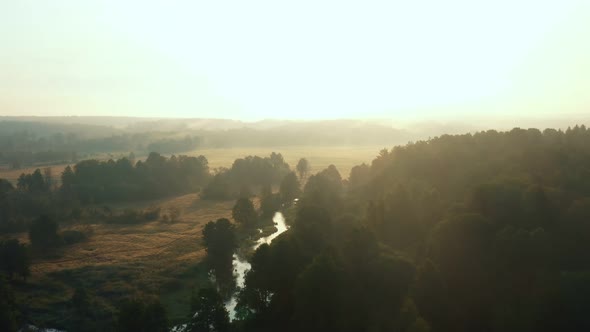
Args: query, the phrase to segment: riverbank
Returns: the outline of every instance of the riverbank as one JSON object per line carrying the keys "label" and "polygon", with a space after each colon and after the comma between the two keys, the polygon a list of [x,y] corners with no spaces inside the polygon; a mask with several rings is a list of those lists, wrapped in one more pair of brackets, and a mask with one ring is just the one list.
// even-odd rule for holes
{"label": "riverbank", "polygon": [[253,244],[247,255],[241,252],[234,253],[232,264],[234,271],[234,275],[236,282],[236,289],[228,301],[226,301],[225,306],[228,311],[230,316],[230,320],[234,319],[236,314],[235,310],[237,305],[239,291],[245,286],[245,277],[247,272],[251,269],[251,265],[248,261],[251,255],[257,248],[263,244],[270,244],[275,239],[289,228],[281,211],[276,211],[272,219],[275,231],[265,236],[260,236]]}

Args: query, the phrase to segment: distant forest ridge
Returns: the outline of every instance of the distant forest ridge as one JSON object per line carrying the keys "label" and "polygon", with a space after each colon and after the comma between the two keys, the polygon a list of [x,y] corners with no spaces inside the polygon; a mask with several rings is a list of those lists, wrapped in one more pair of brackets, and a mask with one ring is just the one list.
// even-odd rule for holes
{"label": "distant forest ridge", "polygon": [[[16,169],[27,166],[52,163],[73,162],[106,153],[147,155],[150,151],[168,154],[188,152],[204,148],[314,146],[393,146],[447,134],[472,133],[485,130],[491,123],[485,121],[470,125],[459,122],[418,122],[410,124],[396,123],[390,120],[365,120],[351,119],[306,121],[284,120],[267,120],[252,122],[224,119],[174,119],[118,117],[0,117],[0,166]],[[583,117],[554,121],[550,127],[565,129],[570,126],[587,123]],[[542,130],[543,121],[530,121]]]}
{"label": "distant forest ridge", "polygon": [[351,118],[316,120],[267,119],[256,121],[244,121],[232,119],[212,118],[169,118],[147,117],[99,116],[0,116],[0,122],[42,123],[68,126],[72,127],[86,125],[97,127],[106,127],[128,131],[197,130],[223,130],[247,128],[261,130],[276,128],[300,128],[322,126],[333,126],[356,127],[368,125],[376,125],[391,128],[403,129],[414,132],[424,132],[431,131],[428,135],[435,135],[461,133],[468,131],[478,131],[490,129],[503,130],[508,130],[515,127],[543,129],[547,128],[564,129],[583,124],[587,125],[590,121],[590,112],[585,113],[558,114],[531,116],[512,114],[508,117],[500,115],[478,116],[468,116],[462,115],[450,116],[446,118],[428,117],[409,119],[392,117],[388,118],[371,118],[367,119]]}

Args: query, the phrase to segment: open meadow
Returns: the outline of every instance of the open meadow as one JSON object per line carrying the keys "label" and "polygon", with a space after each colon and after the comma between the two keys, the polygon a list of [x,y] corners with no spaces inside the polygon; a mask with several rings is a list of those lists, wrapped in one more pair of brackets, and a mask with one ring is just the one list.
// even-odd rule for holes
{"label": "open meadow", "polygon": [[[87,241],[64,247],[50,257],[34,259],[31,266],[31,276],[26,284],[22,283],[15,287],[17,297],[28,304],[40,321],[55,326],[61,325],[55,315],[56,309],[66,308],[76,288],[83,287],[92,290],[97,299],[101,300],[106,307],[114,308],[119,301],[130,294],[137,296],[144,294],[159,294],[172,320],[182,321],[189,313],[190,290],[206,283],[207,271],[200,263],[205,254],[201,241],[202,228],[207,222],[221,218],[230,218],[233,201],[201,201],[197,194],[190,194],[171,198],[130,204],[110,206],[113,211],[121,211],[125,209],[144,209],[153,206],[159,206],[163,213],[170,209],[176,209],[181,213],[176,222],[156,221],[138,224],[126,225],[101,223],[89,224],[62,225],[61,230],[81,230],[90,235]],[[23,233],[18,236],[22,242],[28,242],[27,234]]]}

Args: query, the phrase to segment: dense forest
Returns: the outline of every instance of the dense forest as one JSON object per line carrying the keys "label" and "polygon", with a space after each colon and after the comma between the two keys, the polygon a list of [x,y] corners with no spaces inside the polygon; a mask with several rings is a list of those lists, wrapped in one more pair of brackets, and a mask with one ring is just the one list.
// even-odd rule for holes
{"label": "dense forest", "polygon": [[370,165],[361,165],[354,169],[348,181],[342,181],[334,168],[309,177],[292,228],[270,247],[262,246],[254,255],[240,301],[243,329],[255,331],[291,330],[324,331],[581,331],[590,329],[590,321],[586,314],[590,266],[587,259],[590,212],[589,198],[590,132],[582,125],[563,132],[554,130],[516,129],[509,132],[488,131],[470,135],[445,136],[384,150]]}
{"label": "dense forest", "polygon": [[[292,169],[277,152],[267,157],[250,156],[236,160],[230,169],[210,170],[205,157],[165,156],[152,152],[144,162],[125,159],[102,161],[84,160],[63,172],[60,185],[52,184],[52,175],[39,171],[20,177],[16,186],[0,179],[0,228],[5,234],[27,229],[32,245],[24,245],[16,240],[3,240],[0,247],[0,269],[4,274],[0,289],[0,331],[12,331],[26,323],[36,322],[23,303],[16,301],[11,288],[29,276],[30,259],[47,249],[75,241],[75,234],[58,234],[59,223],[74,221],[96,210],[96,203],[126,200],[140,200],[197,191],[207,200],[237,200],[232,213],[233,221],[223,218],[206,224],[202,232],[207,257],[205,261],[216,281],[185,293],[191,298],[192,315],[186,316],[184,331],[590,331],[590,317],[585,313],[590,306],[590,130],[583,125],[561,130],[514,129],[504,132],[490,130],[469,134],[440,136],[382,150],[371,163],[356,166],[345,180],[334,165],[314,174],[308,174],[305,159]],[[162,304],[155,298],[128,298],[112,314],[98,313],[91,294],[92,284],[72,295],[68,331],[167,331],[172,328]],[[264,244],[248,255],[251,266],[240,289],[232,278],[232,256],[245,240],[269,222],[267,217],[280,208],[286,216],[291,228],[269,244]],[[113,223],[132,218],[149,220],[156,211],[141,211],[133,215],[113,216],[103,213],[101,217]],[[225,305],[232,293],[238,293],[235,315],[230,315]],[[259,207],[251,202],[259,198]]]}

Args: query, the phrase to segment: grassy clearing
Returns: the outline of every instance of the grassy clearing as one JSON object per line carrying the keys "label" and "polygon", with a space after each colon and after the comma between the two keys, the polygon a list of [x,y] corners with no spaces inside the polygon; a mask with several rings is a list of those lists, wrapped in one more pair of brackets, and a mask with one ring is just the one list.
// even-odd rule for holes
{"label": "grassy clearing", "polygon": [[[77,225],[69,228],[92,227],[92,234],[87,241],[62,248],[57,254],[58,258],[46,258],[33,260],[32,275],[27,284],[17,284],[15,288],[20,301],[30,307],[31,316],[38,320],[39,325],[60,326],[60,311],[64,311],[76,287],[85,288],[93,293],[97,299],[113,310],[119,301],[128,296],[150,295],[158,295],[167,309],[170,317],[175,322],[183,321],[189,313],[190,292],[208,283],[206,268],[201,263],[205,253],[200,241],[202,229],[207,222],[223,217],[230,218],[233,201],[215,202],[200,200],[196,193],[173,198],[155,201],[114,206],[113,209],[138,208],[146,208],[152,205],[180,210],[181,214],[178,221],[174,223],[163,223],[158,221],[134,225],[96,224],[83,226]],[[21,239],[26,241],[26,234],[20,234]]]}

